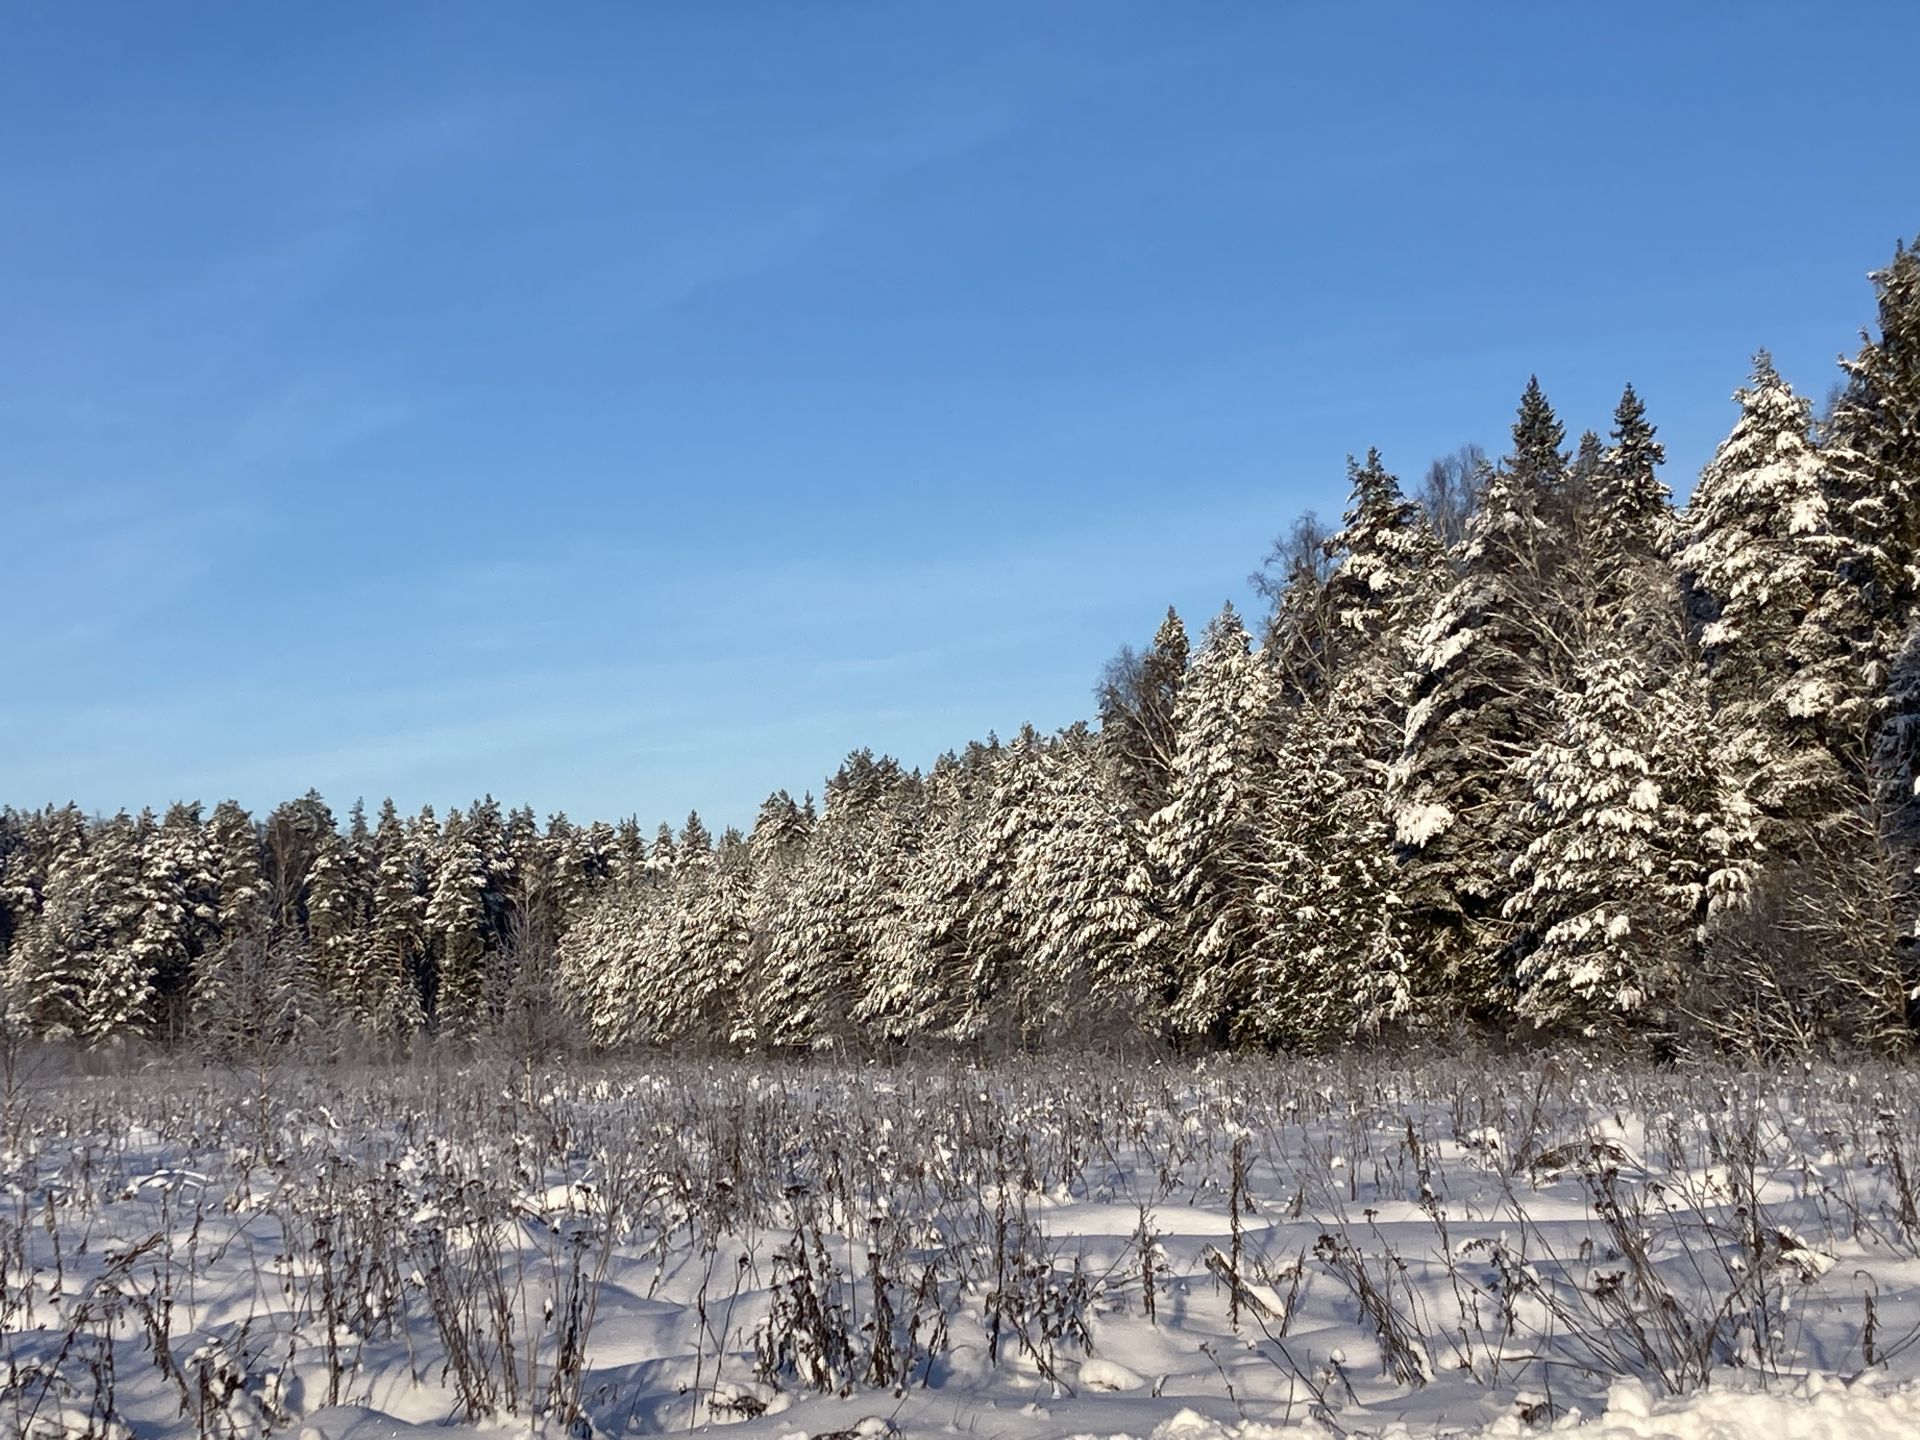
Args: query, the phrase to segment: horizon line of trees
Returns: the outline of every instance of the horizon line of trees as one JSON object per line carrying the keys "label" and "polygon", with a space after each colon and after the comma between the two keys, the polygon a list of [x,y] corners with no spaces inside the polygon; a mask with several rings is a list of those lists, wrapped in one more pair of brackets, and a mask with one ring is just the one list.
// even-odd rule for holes
{"label": "horizon line of trees", "polygon": [[1200,1044],[1308,1048],[1467,1023],[1512,1036],[1577,1032],[1670,1053],[1698,1045],[1774,1054],[1834,1043],[1911,1047],[1920,1012],[1920,249],[1903,245],[1873,277],[1877,315],[1821,420],[1760,353],[1730,431],[1679,510],[1659,474],[1665,455],[1639,396],[1627,386],[1606,435],[1567,433],[1536,380],[1523,392],[1507,453],[1494,461],[1470,447],[1433,467],[1412,499],[1374,451],[1349,463],[1350,499],[1334,534],[1306,518],[1277,543],[1258,582],[1270,609],[1252,630],[1230,604],[1194,639],[1172,610],[1147,648],[1118,654],[1099,680],[1097,723],[970,743],[921,772],[857,750],[827,783],[820,808],[777,791],[748,831],[574,823],[483,800],[445,817],[352,810],[344,828],[313,792],[257,821],[232,802],[91,820],[72,807],[0,812],[0,976],[9,1028],[92,1043],[131,1034],[232,1053],[304,1043],[401,1051],[420,1042],[719,1046],[764,1050],[940,1043],[1030,1045],[1128,1028]]}

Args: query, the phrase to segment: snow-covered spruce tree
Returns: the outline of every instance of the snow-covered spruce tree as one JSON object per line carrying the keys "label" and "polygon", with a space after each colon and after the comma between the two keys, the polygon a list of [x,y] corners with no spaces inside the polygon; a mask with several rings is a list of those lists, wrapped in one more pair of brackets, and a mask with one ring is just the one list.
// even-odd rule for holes
{"label": "snow-covered spruce tree", "polygon": [[802,808],[785,789],[770,794],[761,804],[748,837],[757,869],[774,860],[791,860],[803,849],[811,833],[812,821],[803,812]]}
{"label": "snow-covered spruce tree", "polygon": [[1399,872],[1375,761],[1365,754],[1369,719],[1332,693],[1286,701],[1272,717],[1271,779],[1255,818],[1254,911],[1264,919],[1249,948],[1243,997],[1231,1018],[1230,1033],[1238,1041],[1298,1050],[1334,1045],[1397,1019],[1408,1011],[1410,934],[1396,888]]}
{"label": "snow-covered spruce tree", "polygon": [[613,883],[618,853],[618,832],[607,822],[595,821],[576,830],[576,844],[562,854],[561,886],[568,915],[586,898]]}
{"label": "snow-covered spruce tree", "polygon": [[1384,811],[1387,765],[1399,756],[1418,666],[1414,643],[1436,600],[1452,580],[1445,556],[1419,507],[1404,499],[1397,478],[1385,469],[1377,451],[1370,450],[1364,466],[1349,460],[1350,497],[1342,529],[1326,542],[1331,565],[1324,607],[1335,619],[1324,702],[1330,719],[1338,717],[1339,740],[1328,739],[1362,772],[1347,776],[1349,789],[1371,791]]}
{"label": "snow-covered spruce tree", "polygon": [[1058,1034],[1092,1033],[1123,1024],[1133,1028],[1157,1029],[1159,993],[1152,976],[1141,969],[1139,941],[1156,924],[1147,902],[1150,890],[1143,828],[1118,791],[1098,741],[1077,726],[1048,744],[1041,760],[1042,808],[1048,819],[1042,841],[1021,873],[1026,930],[1022,938],[1024,966],[1032,971],[1030,1008]]}
{"label": "snow-covered spruce tree", "polygon": [[420,985],[425,925],[425,859],[389,797],[383,801],[372,838],[371,907],[366,939],[364,1015],[368,1035],[383,1049],[402,1052],[425,1027]]}
{"label": "snow-covered spruce tree", "polygon": [[1865,334],[1856,358],[1842,363],[1848,380],[1825,429],[1823,451],[1827,466],[1829,518],[1839,544],[1836,582],[1824,589],[1811,622],[1815,645],[1826,651],[1802,672],[1799,703],[1807,713],[1820,715],[1828,743],[1850,773],[1864,782],[1882,718],[1892,663],[1913,623],[1920,594],[1920,394],[1920,249],[1901,245],[1890,265],[1874,273],[1880,334]]}
{"label": "snow-covered spruce tree", "polygon": [[1044,739],[1027,726],[1008,747],[980,748],[935,770],[946,787],[929,786],[929,813],[943,817],[927,827],[930,860],[908,897],[925,890],[937,918],[927,949],[932,972],[919,987],[926,1030],[973,1043],[1022,1047],[1069,1029],[1084,1033],[1104,1027],[1122,1007],[1134,1021],[1144,1020],[1143,1001],[1162,998],[1138,971],[1136,943],[1152,922],[1145,906],[1144,841],[1131,807],[1107,779],[1106,765],[1128,765],[1081,725]]}
{"label": "snow-covered spruce tree", "polygon": [[1512,887],[1511,862],[1527,842],[1520,815],[1528,797],[1523,765],[1554,724],[1553,699],[1568,684],[1582,638],[1566,590],[1570,556],[1567,538],[1550,517],[1566,513],[1564,432],[1535,379],[1528,384],[1514,428],[1512,452],[1488,480],[1452,585],[1443,593],[1415,644],[1416,675],[1402,752],[1389,775],[1389,801],[1404,868],[1400,893],[1423,937],[1416,988],[1455,1013],[1499,1013],[1510,1001],[1505,949],[1512,933],[1502,915]]}
{"label": "snow-covered spruce tree", "polygon": [[921,822],[912,865],[900,873],[897,890],[899,920],[886,934],[894,942],[869,958],[851,1017],[865,1033],[887,1043],[904,1043],[932,1035],[977,1034],[980,1027],[967,1014],[972,975],[981,965],[975,946],[995,951],[1000,943],[991,931],[974,932],[984,909],[974,891],[982,863],[981,831],[1002,750],[995,740],[990,749],[976,747],[988,759],[963,761],[951,752],[941,755],[923,783],[919,811]]}
{"label": "snow-covered spruce tree", "polygon": [[158,824],[149,811],[134,819],[123,811],[96,830],[83,863],[88,907],[96,926],[82,1005],[81,1037],[91,1042],[144,1031],[151,1025],[156,976],[139,942],[142,910],[140,855]]}
{"label": "snow-covered spruce tree", "polygon": [[930,824],[928,784],[918,769],[902,771],[894,761],[886,762],[893,778],[880,793],[880,802],[869,809],[868,858],[858,915],[863,972],[861,989],[875,967],[912,968],[921,965],[928,919],[921,901],[925,893],[926,838]]}
{"label": "snow-covered spruce tree", "polygon": [[726,1039],[736,1045],[755,1047],[762,1041],[759,998],[768,990],[771,980],[775,939],[789,922],[799,870],[804,863],[813,827],[810,804],[804,808],[784,789],[763,800],[747,840],[751,886],[747,901],[745,925],[749,940],[741,986],[744,1005]]}
{"label": "snow-covered spruce tree", "polygon": [[611,884],[581,903],[559,943],[558,964],[561,998],[583,1035],[595,1048],[614,1048],[632,1041],[644,1018],[629,1001],[640,940],[642,895]]}
{"label": "snow-covered spruce tree", "polygon": [[97,910],[89,880],[87,853],[90,837],[84,817],[71,805],[48,815],[41,841],[43,855],[34,878],[35,904],[13,940],[5,976],[8,1016],[34,1033],[51,1037],[80,1036],[86,1023],[86,1000],[94,956],[102,944],[103,922]]}
{"label": "snow-covered spruce tree", "polygon": [[574,910],[598,882],[595,870],[598,857],[593,850],[590,829],[575,826],[565,811],[556,811],[549,816],[545,836],[545,848],[551,906],[557,920],[555,940]]}
{"label": "snow-covered spruce tree", "polygon": [[1519,888],[1504,902],[1503,915],[1523,927],[1513,938],[1521,1016],[1543,1026],[1577,1024],[1587,1029],[1652,1011],[1653,1029],[1671,1035],[1670,1009],[1698,971],[1707,925],[1718,912],[1747,895],[1755,859],[1753,812],[1734,777],[1709,709],[1705,682],[1686,640],[1685,615],[1668,560],[1673,523],[1666,490],[1655,473],[1663,453],[1630,386],[1615,416],[1614,441],[1598,458],[1578,552],[1570,558],[1575,580],[1563,603],[1576,664],[1555,692],[1555,724],[1523,764],[1530,800],[1520,816],[1527,843],[1511,867]]}
{"label": "snow-covered spruce tree", "polygon": [[1326,582],[1327,604],[1336,622],[1336,647],[1331,668],[1337,675],[1374,652],[1386,636],[1410,629],[1419,607],[1431,601],[1433,586],[1443,564],[1439,543],[1417,505],[1405,498],[1397,477],[1385,469],[1378,450],[1369,449],[1364,465],[1348,459],[1349,499],[1341,528],[1326,542],[1332,569]]}
{"label": "snow-covered spruce tree", "polygon": [[858,750],[828,783],[826,803],[787,898],[788,927],[770,939],[765,987],[756,998],[756,1032],[775,1046],[823,1049],[844,1046],[858,1033],[853,1014],[875,963],[899,964],[917,941],[902,905],[901,873],[918,859],[919,778],[903,772],[896,761]]}
{"label": "snow-covered spruce tree", "polygon": [[1756,856],[1752,808],[1721,767],[1703,682],[1692,667],[1674,661],[1675,645],[1650,645],[1648,627],[1628,623],[1588,648],[1573,686],[1556,696],[1558,724],[1527,761],[1533,838],[1512,866],[1519,887],[1506,903],[1506,915],[1527,927],[1518,945],[1519,1016],[1539,1026],[1596,1029],[1633,1022],[1647,1041],[1672,1034],[1671,1007],[1696,965],[1705,925],[1722,909],[1745,898]]}
{"label": "snow-covered spruce tree", "polygon": [[1287,615],[1317,616],[1325,637],[1313,650],[1313,669],[1282,684],[1271,720],[1274,752],[1266,799],[1261,809],[1259,894],[1272,919],[1252,960],[1253,996],[1233,1022],[1236,1035],[1259,1043],[1298,1048],[1332,1043],[1405,1014],[1410,998],[1407,978],[1408,928],[1397,889],[1398,869],[1385,799],[1386,769],[1399,752],[1412,682],[1414,632],[1447,576],[1443,554],[1420,509],[1408,502],[1374,450],[1363,465],[1349,459],[1350,498],[1341,529],[1325,543],[1329,568],[1324,581],[1302,568],[1293,578],[1294,587],[1318,587],[1322,595],[1282,601],[1274,628],[1283,629]]}
{"label": "snow-covered spruce tree", "polygon": [[[1920,728],[1920,515],[1920,248],[1900,245],[1891,264],[1873,276],[1878,300],[1879,337],[1864,337],[1859,355],[1846,365],[1849,381],[1831,418],[1826,449],[1844,542],[1840,577],[1815,619],[1842,642],[1859,678],[1851,694],[1845,687],[1850,667],[1832,666],[1829,693],[1810,697],[1832,701],[1842,723],[1856,711],[1869,734],[1867,817],[1889,855],[1900,981],[1908,991],[1908,1031],[1920,1030],[1920,799],[1920,750],[1914,737]],[[1882,672],[1886,676],[1877,693],[1858,694]]]}
{"label": "snow-covered spruce tree", "polygon": [[1168,803],[1147,821],[1144,849],[1153,878],[1160,925],[1141,936],[1141,945],[1155,947],[1168,957],[1174,992],[1168,1015],[1179,1031],[1225,1039],[1231,1019],[1247,1007],[1253,986],[1252,962],[1274,919],[1262,901],[1259,809],[1270,774],[1267,746],[1273,679],[1264,659],[1253,653],[1244,626],[1229,604],[1211,624],[1183,688],[1176,716],[1178,741]]}
{"label": "snow-covered spruce tree", "polygon": [[[675,885],[673,950],[681,961],[680,1030],[705,1045],[723,1044],[739,1031],[748,1014],[747,992],[752,948],[749,918],[754,889],[751,851],[732,830],[715,848],[691,845],[683,835],[683,869]],[[689,831],[698,818],[689,816]]]}
{"label": "snow-covered spruce tree", "polygon": [[554,917],[550,912],[554,887],[554,837],[543,835],[532,807],[523,805],[509,810],[503,830],[501,850],[494,864],[495,893],[493,924],[502,949],[515,949],[510,942],[517,933],[551,930]]}
{"label": "snow-covered spruce tree", "polygon": [[323,1000],[326,1025],[356,1032],[372,1029],[376,1020],[370,936],[371,885],[362,853],[335,829],[318,835],[308,876],[305,906],[309,950],[316,970],[317,991]]}
{"label": "snow-covered spruce tree", "polygon": [[8,806],[0,811],[0,977],[4,974],[13,941],[37,909],[38,897],[32,882],[31,820]]}
{"label": "snow-covered spruce tree", "polygon": [[1604,607],[1631,603],[1631,591],[1644,582],[1646,569],[1665,560],[1672,552],[1675,526],[1670,491],[1656,473],[1665,460],[1665,451],[1633,386],[1627,384],[1615,412],[1610,444],[1601,453],[1592,488],[1592,506],[1600,532],[1586,542],[1597,551],[1596,603]]}
{"label": "snow-covered spruce tree", "polygon": [[469,815],[456,808],[450,811],[431,860],[425,917],[431,963],[428,1015],[434,1034],[459,1042],[471,1041],[481,1032],[484,1022],[483,972],[488,948],[487,897],[489,870]]}
{"label": "snow-covered spruce tree", "polygon": [[175,804],[146,837],[140,851],[139,920],[134,946],[139,966],[153,975],[153,1012],[155,1032],[168,1039],[181,1039],[186,1031],[196,963],[217,937],[218,879],[198,804]]}
{"label": "snow-covered spruce tree", "polygon": [[865,986],[864,955],[856,913],[865,907],[869,878],[865,851],[854,828],[836,815],[831,797],[804,858],[794,870],[785,897],[784,924],[765,936],[768,962],[763,989],[755,998],[753,1029],[765,1044],[778,1047],[832,1048],[851,1035],[850,1014]]}
{"label": "snow-covered spruce tree", "polygon": [[674,870],[683,872],[692,867],[705,866],[711,859],[714,845],[712,833],[695,810],[690,812],[679,836],[672,862]]}
{"label": "snow-covered spruce tree", "polygon": [[957,881],[943,874],[940,891],[962,901],[964,909],[958,928],[957,964],[936,978],[927,997],[945,1032],[957,1040],[978,1041],[995,1031],[1003,1043],[1021,1044],[1039,1017],[1032,1013],[1032,956],[1028,937],[1035,904],[1046,904],[1034,874],[1042,859],[1052,822],[1045,783],[1046,742],[1028,725],[995,758],[988,789],[970,805],[964,832],[971,842]]}
{"label": "snow-covered spruce tree", "polygon": [[8,898],[17,927],[22,928],[37,913],[53,857],[68,845],[74,832],[83,834],[87,823],[76,805],[70,802],[62,807],[49,806],[19,815],[19,846],[10,857],[7,872]]}
{"label": "snow-covered spruce tree", "polygon": [[249,814],[232,799],[218,803],[208,821],[207,840],[215,881],[216,933],[221,944],[239,934],[262,930],[268,923],[268,897],[262,869],[262,850],[259,831]]}
{"label": "snow-covered spruce tree", "polygon": [[[1876,789],[1870,811],[1870,822],[1885,854],[1877,868],[1885,877],[1886,908],[1891,912],[1889,965],[1856,964],[1853,988],[1867,1011],[1878,1016],[1868,1024],[1882,1043],[1910,1044],[1920,1025],[1920,621],[1916,620],[1894,660],[1873,760]],[[1853,930],[1872,930],[1871,926],[1854,925]]]}
{"label": "snow-covered spruce tree", "polygon": [[634,929],[617,1004],[633,1013],[623,1031],[654,1044],[685,1042],[701,1044],[720,1042],[732,1031],[746,955],[744,875],[719,876],[710,834],[696,813],[690,815],[680,835],[654,847],[662,867],[628,914]]}
{"label": "snow-covered spruce tree", "polygon": [[[902,772],[889,760],[897,779],[886,788],[879,802],[866,810],[862,843],[864,862],[857,871],[852,913],[855,967],[839,1023],[850,1034],[859,1033],[858,998],[872,991],[877,973],[926,973],[928,935],[936,922],[927,897],[928,838],[936,823],[930,813],[928,783],[918,771]],[[914,1025],[911,1032],[919,1033],[927,1027]],[[869,1030],[861,1039],[874,1038]]]}
{"label": "snow-covered spruce tree", "polygon": [[609,875],[613,884],[625,889],[637,889],[643,882],[647,872],[647,844],[636,816],[630,815],[616,825],[610,857]]}
{"label": "snow-covered spruce tree", "polygon": [[1763,839],[1775,850],[1792,850],[1808,836],[1812,824],[1844,802],[1843,780],[1832,752],[1823,742],[1818,682],[1808,687],[1823,650],[1811,619],[1836,570],[1836,542],[1829,529],[1822,460],[1812,445],[1809,406],[1781,379],[1765,351],[1755,357],[1752,379],[1734,397],[1741,411],[1731,432],[1705,468],[1684,515],[1682,543],[1675,562],[1704,659],[1709,702],[1730,754],[1746,768],[1746,790],[1762,813]]}
{"label": "snow-covered spruce tree", "polygon": [[[515,883],[515,862],[510,829],[499,804],[489,792],[468,809],[468,829],[474,847],[481,859],[483,872],[481,933],[483,938],[481,1029],[489,1028],[497,1016],[492,1006],[503,992],[502,952],[509,921],[510,894]],[[522,814],[524,824],[534,824],[530,810]]]}
{"label": "snow-covered spruce tree", "polygon": [[677,870],[679,859],[677,841],[670,823],[662,822],[657,828],[655,838],[648,851],[638,883],[643,886],[658,886]]}

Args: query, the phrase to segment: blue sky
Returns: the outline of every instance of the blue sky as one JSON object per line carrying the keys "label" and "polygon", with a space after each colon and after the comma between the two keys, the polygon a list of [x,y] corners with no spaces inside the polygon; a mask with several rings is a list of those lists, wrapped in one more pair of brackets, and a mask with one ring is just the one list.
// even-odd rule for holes
{"label": "blue sky", "polygon": [[1733,417],[1727,398],[1760,344],[1818,401],[1872,308],[1864,273],[1920,228],[1920,118],[1901,70],[1920,49],[1919,6],[807,5],[459,5],[18,7],[0,46],[0,563],[9,637],[0,671],[0,802],[113,808],[233,795],[258,808],[303,791],[443,805],[482,793],[576,816],[744,820],[772,787],[811,788],[856,744],[921,763],[970,737],[1083,717],[1100,663],[1176,603],[1196,625],[1230,597],[1296,511],[1339,512],[1345,454],[1375,444],[1408,480],[1465,440],[1497,449],[1533,370],[1570,426],[1604,428],[1623,381],[1642,391],[1683,490]]}

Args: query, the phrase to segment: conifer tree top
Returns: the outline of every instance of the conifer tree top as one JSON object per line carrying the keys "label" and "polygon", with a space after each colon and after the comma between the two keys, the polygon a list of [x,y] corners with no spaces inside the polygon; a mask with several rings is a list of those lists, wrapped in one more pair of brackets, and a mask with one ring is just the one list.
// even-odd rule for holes
{"label": "conifer tree top", "polygon": [[1517,476],[1538,484],[1556,479],[1565,467],[1566,457],[1562,449],[1566,432],[1547,399],[1536,376],[1531,376],[1521,400],[1513,432],[1513,446],[1508,466]]}
{"label": "conifer tree top", "polygon": [[1669,509],[1670,493],[1655,472],[1665,460],[1664,446],[1657,441],[1653,425],[1647,420],[1645,407],[1631,384],[1627,384],[1616,409],[1611,437],[1612,443],[1605,454],[1596,489],[1601,513],[1628,538],[1650,540]]}

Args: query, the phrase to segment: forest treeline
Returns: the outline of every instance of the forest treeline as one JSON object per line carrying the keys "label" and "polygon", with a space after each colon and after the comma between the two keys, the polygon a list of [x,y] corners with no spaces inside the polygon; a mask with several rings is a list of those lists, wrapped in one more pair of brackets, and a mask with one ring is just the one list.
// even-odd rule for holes
{"label": "forest treeline", "polygon": [[314,793],[256,819],[233,803],[96,819],[69,807],[0,814],[0,938],[8,1033],[100,1040],[131,1033],[228,1052],[289,1044],[399,1050],[423,1043],[870,1047],[922,1042],[1032,1044],[1131,1029],[1207,1043],[1304,1048],[1467,1024],[1514,1036],[1576,1032],[1668,1052],[1700,1045],[1775,1054],[1834,1043],[1908,1047],[1920,1021],[1920,248],[1903,247],[1873,279],[1878,313],[1820,418],[1760,354],[1727,437],[1676,511],[1654,426],[1629,386],[1605,434],[1568,435],[1537,383],[1528,384],[1503,458],[1463,451],[1410,497],[1374,452],[1349,464],[1350,501],[1334,534],[1303,524],[1275,548],[1254,630],[1229,606],[1194,634],[1171,612],[1146,649],[1122,652],[1101,677],[1097,717],[1059,733],[971,743],[920,772],[860,750],[827,782],[820,805],[775,793],[747,833],[537,818],[486,800],[446,815],[351,812],[344,827]]}

